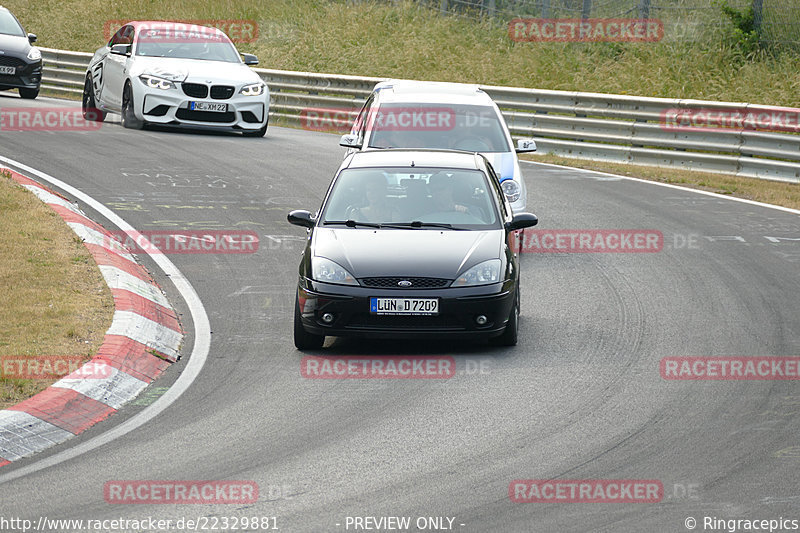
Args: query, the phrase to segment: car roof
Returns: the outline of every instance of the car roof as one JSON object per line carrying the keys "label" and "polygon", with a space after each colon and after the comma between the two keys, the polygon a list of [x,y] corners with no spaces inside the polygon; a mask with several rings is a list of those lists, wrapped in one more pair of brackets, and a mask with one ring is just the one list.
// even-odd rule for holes
{"label": "car roof", "polygon": [[479,153],[451,150],[397,149],[380,149],[376,150],[365,150],[353,153],[342,168],[398,167],[409,167],[414,166],[423,167],[446,168],[470,170],[481,170],[485,168],[484,158]]}
{"label": "car roof", "polygon": [[451,103],[485,105],[492,105],[492,101],[488,94],[481,90],[479,86],[475,84],[406,80],[389,80],[377,83],[373,90],[378,93],[381,102],[412,103]]}
{"label": "car roof", "polygon": [[155,20],[142,20],[138,21],[131,21],[121,26],[130,25],[134,26],[137,30],[141,28],[150,29],[177,29],[190,31],[191,30],[202,30],[208,33],[225,35],[224,32],[215,27],[209,26],[205,26],[193,23],[188,23],[171,21]]}

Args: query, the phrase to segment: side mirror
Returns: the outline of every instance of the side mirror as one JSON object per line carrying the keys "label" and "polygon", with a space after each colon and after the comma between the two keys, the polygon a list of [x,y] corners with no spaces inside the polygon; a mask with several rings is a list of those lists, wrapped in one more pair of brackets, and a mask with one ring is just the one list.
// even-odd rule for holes
{"label": "side mirror", "polygon": [[359,142],[358,135],[354,134],[344,134],[340,139],[340,146],[351,148],[360,149],[362,146],[362,142]]}
{"label": "side mirror", "polygon": [[243,58],[244,64],[249,66],[252,65],[256,65],[260,62],[259,61],[256,55],[244,53],[242,54],[241,54]]}
{"label": "side mirror", "polygon": [[111,46],[110,52],[111,54],[127,56],[131,56],[132,44],[116,44]]}
{"label": "side mirror", "polygon": [[313,228],[316,222],[311,212],[304,210],[294,210],[289,213],[287,219],[291,224],[307,228]]}
{"label": "side mirror", "polygon": [[506,228],[509,232],[535,226],[538,222],[536,215],[529,213],[519,213],[514,215],[512,221],[505,224]]}
{"label": "side mirror", "polygon": [[28,33],[27,36],[28,39],[30,44],[32,44],[36,42],[37,40],[37,36],[36,34]]}
{"label": "side mirror", "polygon": [[534,139],[519,139],[517,142],[516,152],[519,153],[533,152],[537,150],[537,148]]}

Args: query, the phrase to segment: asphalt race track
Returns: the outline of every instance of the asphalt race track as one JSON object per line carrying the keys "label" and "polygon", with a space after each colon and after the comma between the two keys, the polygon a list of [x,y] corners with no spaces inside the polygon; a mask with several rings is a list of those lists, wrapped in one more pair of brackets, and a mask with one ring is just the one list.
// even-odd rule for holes
{"label": "asphalt race track", "polygon": [[[304,231],[285,222],[290,209],[316,209],[343,154],[336,135],[271,126],[263,140],[225,134],[124,130],[114,116],[93,132],[0,132],[0,154],[58,178],[101,202],[139,230],[202,229],[257,231],[261,244],[256,254],[184,254],[168,256],[198,292],[211,322],[211,349],[202,371],[189,388],[161,414],[139,428],[89,452],[11,480],[15,471],[96,438],[139,412],[174,382],[190,361],[192,325],[186,303],[149,258],[144,261],[182,316],[188,336],[179,360],[132,405],[65,444],[0,468],[0,512],[4,517],[99,519],[154,517],[160,519],[237,516],[274,517],[280,531],[356,531],[347,517],[450,517],[454,531],[687,531],[685,520],[691,516],[703,532],[703,519],[800,519],[800,388],[791,380],[668,380],[661,377],[659,361],[670,356],[800,356],[800,217],[796,214],[681,189],[574,170],[524,164],[529,209],[540,217],[539,229],[636,229],[661,231],[664,247],[657,253],[527,253],[522,256],[522,314],[519,346],[508,350],[473,344],[328,341],[322,355],[442,355],[455,357],[457,372],[451,379],[305,379],[300,372],[301,357],[291,341],[293,295]],[[104,483],[113,480],[214,480],[253,480],[260,488],[260,500],[250,505],[111,505],[104,500]],[[518,479],[658,480],[664,485],[661,503],[514,503],[508,485]],[[32,103],[2,92],[0,108],[79,105],[41,98]],[[98,214],[81,204],[88,215],[105,224]]]}

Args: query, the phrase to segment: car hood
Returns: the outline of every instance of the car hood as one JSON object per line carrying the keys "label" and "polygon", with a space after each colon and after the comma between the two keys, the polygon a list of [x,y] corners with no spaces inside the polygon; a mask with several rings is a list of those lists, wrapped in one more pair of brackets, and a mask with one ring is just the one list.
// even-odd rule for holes
{"label": "car hood", "polygon": [[188,80],[203,83],[222,83],[233,84],[254,83],[260,81],[258,74],[242,63],[233,63],[217,61],[196,60],[172,58],[160,58],[136,56],[135,65],[132,71],[132,75],[139,75],[144,73],[166,78],[175,81],[183,82]]}
{"label": "car hood", "polygon": [[432,277],[448,279],[454,279],[471,267],[486,260],[505,257],[501,252],[504,241],[504,231],[499,229],[480,231],[465,231],[422,229],[412,230],[396,229],[317,228],[314,232],[312,244],[315,256],[328,258],[344,267],[357,278],[389,276]]}
{"label": "car hood", "polygon": [[26,57],[30,44],[27,37],[7,35],[5,34],[0,34],[0,50],[6,53],[0,55],[4,55]]}

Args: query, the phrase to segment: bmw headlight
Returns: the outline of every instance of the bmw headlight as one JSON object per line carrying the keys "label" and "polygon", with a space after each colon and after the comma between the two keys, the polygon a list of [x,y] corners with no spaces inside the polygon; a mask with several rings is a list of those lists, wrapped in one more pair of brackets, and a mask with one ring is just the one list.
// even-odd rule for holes
{"label": "bmw headlight", "polygon": [[28,60],[34,61],[41,60],[42,56],[40,49],[36,47],[32,47],[29,51],[27,55]]}
{"label": "bmw headlight", "polygon": [[501,259],[491,259],[478,264],[471,268],[454,281],[451,286],[458,287],[485,285],[499,282],[501,273]]}
{"label": "bmw headlight", "polygon": [[504,193],[510,202],[512,203],[520,198],[520,188],[518,183],[512,179],[507,179],[501,182],[501,186]]}
{"label": "bmw headlight", "polygon": [[247,96],[259,96],[264,94],[265,89],[266,85],[261,82],[250,84],[245,86],[240,90],[240,94]]}
{"label": "bmw headlight", "polygon": [[166,79],[146,74],[143,74],[138,77],[148,88],[165,90],[172,89],[177,88],[173,82]]}
{"label": "bmw headlight", "polygon": [[359,285],[354,276],[339,264],[326,258],[320,257],[312,257],[312,278],[317,281],[336,284],[353,285]]}

